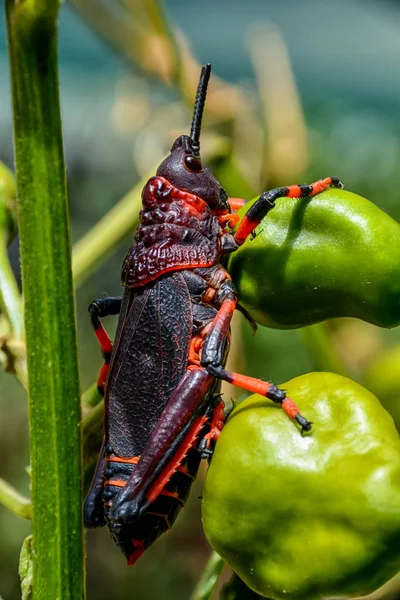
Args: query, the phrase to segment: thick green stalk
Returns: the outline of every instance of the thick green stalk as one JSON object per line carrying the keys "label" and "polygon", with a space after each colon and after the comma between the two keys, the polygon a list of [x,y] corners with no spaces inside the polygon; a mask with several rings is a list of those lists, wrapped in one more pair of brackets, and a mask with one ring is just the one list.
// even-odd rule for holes
{"label": "thick green stalk", "polygon": [[208,560],[201,576],[189,600],[208,600],[210,599],[218,579],[225,565],[223,559],[215,552],[212,553]]}
{"label": "thick green stalk", "polygon": [[352,376],[349,372],[349,368],[345,363],[343,359],[333,346],[325,323],[320,323],[311,326],[305,327],[300,330],[300,334],[307,349],[315,370],[332,372],[347,377]]}
{"label": "thick green stalk", "polygon": [[6,0],[7,24],[12,90],[22,276],[25,305],[25,320],[29,382],[28,386],[32,477],[33,539],[33,596],[35,600],[79,600],[84,597],[83,544],[81,517],[81,441],[76,336],[72,281],[70,238],[59,101],[57,55],[57,23],[59,2],[52,0]]}

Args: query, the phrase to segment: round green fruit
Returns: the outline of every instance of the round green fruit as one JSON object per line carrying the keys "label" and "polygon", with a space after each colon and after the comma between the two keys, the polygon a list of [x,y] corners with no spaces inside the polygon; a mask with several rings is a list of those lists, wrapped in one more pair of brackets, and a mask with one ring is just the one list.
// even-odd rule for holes
{"label": "round green fruit", "polygon": [[[282,329],[296,328],[336,317],[355,317],[382,327],[393,327],[400,324],[400,225],[375,205],[362,197],[344,190],[330,189],[312,198],[293,199],[285,198],[277,200],[275,207],[255,230],[256,238],[248,240],[228,258],[228,268],[237,288],[240,302],[256,322],[264,326]],[[249,202],[241,211],[243,215],[254,202]]]}
{"label": "round green fruit", "polygon": [[392,419],[373,395],[361,386],[344,377],[327,373],[312,373],[294,379],[282,386],[298,405],[302,414],[314,423],[311,433],[304,436],[279,407],[261,396],[253,395],[234,410],[219,438],[206,479],[203,503],[203,519],[205,534],[214,549],[253,591],[274,600],[322,600],[354,597],[367,594],[381,586],[400,569],[400,440]]}

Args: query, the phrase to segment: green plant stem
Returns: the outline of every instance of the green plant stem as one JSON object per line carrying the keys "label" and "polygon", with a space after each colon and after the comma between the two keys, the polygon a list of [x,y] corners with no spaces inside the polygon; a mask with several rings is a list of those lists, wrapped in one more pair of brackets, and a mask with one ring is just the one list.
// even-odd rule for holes
{"label": "green plant stem", "polygon": [[102,401],[91,408],[91,409],[82,420],[82,425],[83,431],[84,441],[91,435],[94,433],[102,426],[104,418],[104,402]]}
{"label": "green plant stem", "polygon": [[24,334],[23,307],[21,296],[13,273],[9,262],[6,245],[6,241],[3,236],[0,236],[0,307],[1,311],[6,317],[10,325],[10,333],[15,337],[19,339],[24,339]]}
{"label": "green plant stem", "polygon": [[101,444],[103,437],[104,407],[104,402],[102,402],[91,409],[91,410],[82,421],[83,437],[83,461],[84,469],[86,469],[92,465],[97,461]]}
{"label": "green plant stem", "polygon": [[23,306],[20,292],[9,262],[7,247],[10,242],[16,234],[16,216],[15,212],[16,194],[15,181],[12,173],[4,165],[0,163],[0,308],[2,313],[6,318],[10,327],[10,334],[17,338],[24,339],[24,333]]}
{"label": "green plant stem", "polygon": [[28,386],[28,377],[26,357],[26,348],[24,340],[12,337],[8,334],[0,336],[0,341],[4,366],[5,371],[14,374],[24,389],[27,390]]}
{"label": "green plant stem", "polygon": [[84,419],[87,413],[94,407],[101,402],[103,398],[101,394],[100,394],[98,390],[97,383],[93,383],[81,396],[82,419]]}
{"label": "green plant stem", "polygon": [[355,600],[398,600],[400,597],[400,572],[388,582],[380,588],[374,592],[368,595],[358,598],[353,599]]}
{"label": "green plant stem", "polygon": [[348,367],[338,352],[334,349],[325,324],[320,323],[318,324],[303,328],[300,331],[303,341],[307,349],[313,364],[314,369],[321,371],[329,371],[347,377],[352,377]]}
{"label": "green plant stem", "polygon": [[57,24],[59,3],[52,0],[6,0],[7,26],[12,92],[22,278],[25,301],[25,319],[29,381],[28,390],[32,476],[32,523],[34,548],[33,587],[33,600],[79,600],[84,598],[83,537],[81,518],[81,451],[80,412],[75,321],[70,254],[70,239],[58,87],[57,46]]}
{"label": "green plant stem", "polygon": [[18,516],[27,519],[31,519],[32,513],[32,509],[30,501],[22,495],[9,484],[7,482],[0,478],[0,503],[9,510]]}
{"label": "green plant stem", "polygon": [[22,386],[27,390],[27,383],[28,377],[27,373],[26,356],[22,299],[13,273],[8,258],[5,239],[0,237],[0,308],[9,325],[9,332],[1,337],[1,345],[5,361],[4,367],[6,371],[15,373]]}
{"label": "green plant stem", "polygon": [[[84,236],[74,245],[73,252],[73,270],[74,280],[76,284],[81,283],[86,277],[123,238],[134,230],[139,221],[139,212],[141,208],[141,192],[146,182],[151,175],[144,178],[136,185]],[[152,174],[156,171],[153,169]]]}
{"label": "green plant stem", "polygon": [[16,193],[13,175],[5,166],[0,163],[0,308],[2,317],[7,323],[7,327],[2,328],[0,339],[6,371],[15,373],[26,390],[27,383],[27,371],[25,353],[23,307],[21,295],[13,272],[10,265],[7,250],[7,245],[14,236],[16,229],[16,217],[15,213]]}
{"label": "green plant stem", "polygon": [[210,557],[197,584],[195,589],[190,598],[190,600],[209,600],[219,577],[225,565],[223,560],[216,552],[212,552]]}

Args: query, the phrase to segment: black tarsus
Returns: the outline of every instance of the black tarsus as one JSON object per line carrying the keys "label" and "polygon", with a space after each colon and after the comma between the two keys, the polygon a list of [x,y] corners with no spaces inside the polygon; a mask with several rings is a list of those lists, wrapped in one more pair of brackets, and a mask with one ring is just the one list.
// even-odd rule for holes
{"label": "black tarsus", "polygon": [[207,63],[202,69],[197,90],[195,101],[194,110],[190,134],[190,136],[194,153],[198,155],[200,150],[200,133],[203,113],[206,97],[208,84],[211,72],[211,64]]}
{"label": "black tarsus", "polygon": [[103,298],[94,300],[89,306],[88,309],[92,326],[96,330],[100,324],[100,319],[109,316],[115,315],[120,313],[122,297],[107,297],[109,296]]}
{"label": "black tarsus", "polygon": [[301,433],[310,431],[313,423],[309,421],[301,415],[299,414],[298,414],[294,417],[297,422],[301,427]]}

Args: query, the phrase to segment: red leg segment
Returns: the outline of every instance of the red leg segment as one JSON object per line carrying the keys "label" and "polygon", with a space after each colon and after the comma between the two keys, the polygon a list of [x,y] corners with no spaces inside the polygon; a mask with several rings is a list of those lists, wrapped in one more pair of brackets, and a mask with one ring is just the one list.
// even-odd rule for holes
{"label": "red leg segment", "polygon": [[210,449],[211,442],[217,440],[223,428],[225,420],[225,404],[222,400],[216,407],[213,412],[211,427],[210,431],[204,436],[199,448],[202,454],[206,455],[212,453]]}
{"label": "red leg segment", "polygon": [[103,355],[104,361],[103,365],[100,369],[97,381],[97,387],[100,394],[104,396],[104,392],[105,386],[108,376],[111,355],[113,346],[111,341],[106,331],[100,321],[96,330],[95,329],[95,334],[97,338]]}
{"label": "red leg segment", "polygon": [[229,196],[228,201],[228,202],[232,210],[235,211],[239,210],[241,208],[246,204],[246,200],[245,200],[241,198],[230,198]]}
{"label": "red leg segment", "polygon": [[99,372],[97,384],[98,390],[101,395],[104,395],[105,385],[108,377],[109,365],[113,346],[109,337],[100,320],[100,318],[120,313],[121,303],[121,297],[107,297],[95,301],[90,304],[89,309],[90,319],[101,349],[104,360],[104,362]]}
{"label": "red leg segment", "polygon": [[302,431],[309,431],[311,428],[311,423],[301,415],[297,405],[289,398],[287,398],[285,392],[278,387],[271,383],[247,376],[236,373],[226,371],[222,367],[219,372],[219,377],[232,384],[247,390],[253,393],[259,394],[270,399],[276,403],[280,404],[282,408],[289,418],[296,421],[301,427]]}
{"label": "red leg segment", "polygon": [[212,213],[216,216],[218,216],[219,223],[222,229],[225,230],[228,228],[232,229],[236,227],[237,224],[240,220],[240,216],[235,212],[245,205],[246,200],[239,198],[227,198],[227,201],[230,207],[230,210],[226,209],[217,209]]}
{"label": "red leg segment", "polygon": [[301,415],[297,407],[293,401],[287,398],[285,393],[276,386],[270,383],[257,379],[243,375],[226,371],[223,366],[223,356],[226,339],[229,333],[230,322],[236,305],[236,300],[232,288],[228,285],[226,289],[226,298],[222,303],[220,308],[212,323],[210,330],[204,342],[201,354],[201,364],[214,376],[225,381],[254,393],[258,393],[268,398],[281,405],[286,414],[300,425],[303,431],[307,431],[311,429],[311,423]]}

